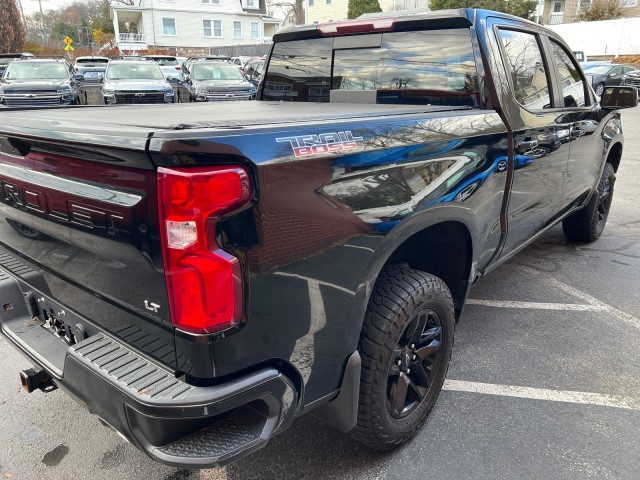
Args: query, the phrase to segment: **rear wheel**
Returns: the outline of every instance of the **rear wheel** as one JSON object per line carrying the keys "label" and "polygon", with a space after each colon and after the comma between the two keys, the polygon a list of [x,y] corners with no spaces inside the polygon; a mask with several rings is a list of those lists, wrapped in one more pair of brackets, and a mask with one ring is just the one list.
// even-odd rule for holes
{"label": "rear wheel", "polygon": [[604,230],[610,209],[616,176],[615,171],[612,164],[606,163],[596,190],[593,195],[597,195],[597,202],[595,208],[591,211],[588,207],[580,210],[563,220],[563,230],[566,237],[572,240],[584,242],[592,242],[598,239]]}
{"label": "rear wheel", "polygon": [[386,267],[381,273],[373,290],[365,317],[359,348],[362,358],[362,370],[357,425],[351,434],[360,442],[373,449],[382,450],[392,449],[408,440],[422,424],[441,391],[451,355],[455,324],[453,302],[448,288],[441,279],[403,264]]}

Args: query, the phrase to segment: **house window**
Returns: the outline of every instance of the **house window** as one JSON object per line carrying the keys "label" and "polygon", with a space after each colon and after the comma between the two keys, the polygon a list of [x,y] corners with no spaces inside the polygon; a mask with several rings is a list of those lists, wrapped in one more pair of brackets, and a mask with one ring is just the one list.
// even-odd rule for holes
{"label": "house window", "polygon": [[332,0],[326,0],[326,4],[331,4],[332,2]]}
{"label": "house window", "polygon": [[578,13],[583,13],[587,11],[590,8],[591,4],[591,0],[579,0],[578,3]]}
{"label": "house window", "polygon": [[255,8],[255,0],[245,0],[245,7],[248,8]]}
{"label": "house window", "polygon": [[310,7],[314,6],[314,0],[308,0],[308,6]]}
{"label": "house window", "polygon": [[174,18],[169,18],[163,17],[162,19],[163,35],[168,36],[177,36],[176,19]]}
{"label": "house window", "polygon": [[222,37],[222,21],[218,20],[203,20],[203,33],[204,37]]}
{"label": "house window", "polygon": [[218,5],[220,4],[220,0],[202,0],[202,4],[207,4]]}
{"label": "house window", "polygon": [[242,22],[240,21],[235,21],[233,22],[234,32],[234,38],[237,39],[241,39],[242,37]]}
{"label": "house window", "polygon": [[258,39],[259,37],[259,22],[251,22],[250,27],[251,25],[251,39]]}

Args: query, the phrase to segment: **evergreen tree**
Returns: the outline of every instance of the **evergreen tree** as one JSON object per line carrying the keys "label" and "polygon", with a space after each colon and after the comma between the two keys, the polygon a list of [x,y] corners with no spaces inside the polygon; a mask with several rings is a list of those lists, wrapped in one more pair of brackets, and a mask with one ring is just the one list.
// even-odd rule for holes
{"label": "evergreen tree", "polygon": [[24,25],[20,16],[16,0],[0,0],[0,26],[1,30],[0,37],[0,53],[9,53],[22,51],[24,45],[25,39]]}
{"label": "evergreen tree", "polygon": [[368,13],[382,12],[382,10],[378,1],[379,0],[349,0],[348,5],[348,18],[353,19],[358,17],[363,14]]}

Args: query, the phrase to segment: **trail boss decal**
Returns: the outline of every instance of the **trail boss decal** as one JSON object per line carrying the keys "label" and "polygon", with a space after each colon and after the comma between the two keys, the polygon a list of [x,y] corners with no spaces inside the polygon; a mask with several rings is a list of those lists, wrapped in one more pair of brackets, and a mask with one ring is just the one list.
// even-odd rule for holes
{"label": "trail boss decal", "polygon": [[293,150],[295,157],[304,157],[312,155],[332,153],[344,152],[356,149],[361,145],[357,144],[364,141],[362,137],[354,137],[351,131],[345,131],[343,132],[335,132],[316,135],[307,135],[277,138],[276,141],[280,143],[289,142]]}

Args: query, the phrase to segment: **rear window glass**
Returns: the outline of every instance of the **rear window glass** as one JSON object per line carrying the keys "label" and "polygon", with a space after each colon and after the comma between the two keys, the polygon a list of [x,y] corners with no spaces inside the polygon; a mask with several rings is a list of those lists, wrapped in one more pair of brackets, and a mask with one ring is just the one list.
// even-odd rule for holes
{"label": "rear window glass", "polygon": [[105,58],[106,59],[78,59],[76,60],[76,64],[87,65],[94,65],[107,64],[110,60]]}
{"label": "rear window glass", "polygon": [[[284,42],[275,45],[264,83],[263,99],[312,102],[340,101],[349,97],[357,99],[358,92],[370,94],[368,98],[376,103],[450,105],[478,105],[479,100],[476,64],[469,29],[445,29],[413,32],[392,32],[378,35],[379,41],[372,47],[373,36],[340,37]],[[371,41],[364,41],[363,37],[368,37]]]}

